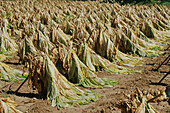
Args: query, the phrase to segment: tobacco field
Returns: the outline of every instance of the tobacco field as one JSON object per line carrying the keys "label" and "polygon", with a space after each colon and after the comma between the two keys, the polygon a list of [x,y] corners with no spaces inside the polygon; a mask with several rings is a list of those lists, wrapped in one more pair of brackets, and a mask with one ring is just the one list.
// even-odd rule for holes
{"label": "tobacco field", "polygon": [[[159,113],[170,112],[168,93],[170,80],[169,75],[164,81],[165,85],[149,85],[149,81],[158,81],[164,75],[162,71],[170,72],[170,65],[168,61],[157,73],[151,69],[155,68],[166,58],[169,53],[169,49],[165,49],[170,45],[170,11],[168,6],[155,4],[149,5],[128,5],[130,4],[121,5],[115,2],[113,3],[97,1],[68,1],[46,0],[17,0],[15,1],[0,1],[0,91],[0,112],[5,113],[18,113],[22,112],[33,113],[69,112],[110,113]],[[15,92],[22,82],[24,84],[19,91]],[[162,103],[157,105],[157,102]]]}

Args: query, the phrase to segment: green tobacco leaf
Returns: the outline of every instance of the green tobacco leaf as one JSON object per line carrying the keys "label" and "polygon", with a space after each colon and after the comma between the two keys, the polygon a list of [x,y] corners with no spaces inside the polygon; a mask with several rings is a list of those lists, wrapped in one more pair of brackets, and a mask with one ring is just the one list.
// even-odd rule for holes
{"label": "green tobacco leaf", "polygon": [[25,79],[27,75],[28,74],[24,74],[22,77],[22,72],[18,70],[14,69],[10,67],[4,63],[0,62],[0,79],[6,81],[21,81]]}

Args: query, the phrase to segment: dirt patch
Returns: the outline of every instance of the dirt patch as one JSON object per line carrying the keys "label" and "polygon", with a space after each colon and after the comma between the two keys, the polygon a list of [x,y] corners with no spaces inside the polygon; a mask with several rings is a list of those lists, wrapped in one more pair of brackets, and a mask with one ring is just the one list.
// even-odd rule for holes
{"label": "dirt patch", "polygon": [[[24,112],[33,113],[57,113],[55,112],[62,113],[72,112],[77,113],[100,113],[98,112],[105,113],[120,113],[121,111],[115,107],[121,101],[125,99],[124,94],[130,94],[135,93],[137,87],[141,90],[153,90],[166,87],[170,82],[170,76],[167,76],[163,81],[164,84],[160,85],[154,85],[150,84],[151,82],[156,83],[168,72],[170,71],[170,62],[165,65],[164,65],[157,71],[153,71],[167,56],[169,54],[165,54],[158,57],[150,58],[144,58],[143,62],[143,66],[138,67],[134,67],[134,69],[142,70],[142,73],[131,74],[127,75],[119,74],[119,75],[107,73],[108,72],[99,72],[96,74],[100,77],[112,78],[118,81],[120,83],[111,88],[95,89],[90,89],[93,91],[99,94],[103,95],[103,97],[99,98],[99,100],[88,105],[75,105],[74,108],[63,108],[59,110],[58,111],[57,107],[52,107],[50,103],[46,100],[44,100],[38,95],[36,90],[32,90],[28,85],[27,83],[20,89],[18,94],[14,94],[14,92],[17,88],[22,82],[8,82],[0,81],[1,87],[0,97],[10,97],[18,103],[18,104],[17,108],[22,111]],[[152,103],[155,109],[162,113],[167,113],[170,109],[170,105],[166,102],[162,102],[158,103]],[[6,61],[8,65],[12,67],[17,69],[22,70],[23,66],[19,64],[17,64],[18,60],[17,58],[14,59]]]}

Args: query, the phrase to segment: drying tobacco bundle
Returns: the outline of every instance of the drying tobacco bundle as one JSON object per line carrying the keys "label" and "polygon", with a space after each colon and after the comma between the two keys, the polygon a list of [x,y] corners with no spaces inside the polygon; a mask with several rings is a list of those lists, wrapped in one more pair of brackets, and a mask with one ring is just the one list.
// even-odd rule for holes
{"label": "drying tobacco bundle", "polygon": [[140,91],[137,87],[137,93],[134,95],[126,95],[127,100],[121,103],[122,104],[118,107],[120,108],[122,113],[158,113],[158,111],[154,109],[154,107],[149,103],[152,102],[156,102],[165,101],[163,100],[167,101],[169,98],[166,96],[165,89],[161,90],[157,90],[153,91],[153,89],[151,92],[147,91],[142,91],[144,92]]}
{"label": "drying tobacco bundle", "polygon": [[29,55],[27,56],[26,60],[29,65],[28,71],[29,70],[28,78],[28,82],[30,87],[35,87],[38,91],[40,95],[46,98],[52,103],[52,106],[57,106],[58,108],[65,107],[70,107],[76,103],[79,104],[87,104],[94,101],[98,99],[99,96],[96,94],[90,91],[86,90],[82,90],[67,80],[58,70],[48,56],[43,53],[42,54],[42,55],[33,56]]}

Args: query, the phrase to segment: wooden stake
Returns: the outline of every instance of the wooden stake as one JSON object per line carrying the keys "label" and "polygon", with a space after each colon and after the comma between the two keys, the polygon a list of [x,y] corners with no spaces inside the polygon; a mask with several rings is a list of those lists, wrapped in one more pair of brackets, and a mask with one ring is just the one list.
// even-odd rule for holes
{"label": "wooden stake", "polygon": [[19,90],[24,84],[28,79],[28,76],[17,89],[15,92],[15,95]]}

